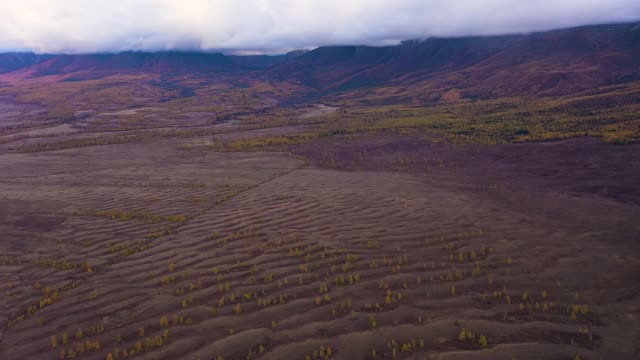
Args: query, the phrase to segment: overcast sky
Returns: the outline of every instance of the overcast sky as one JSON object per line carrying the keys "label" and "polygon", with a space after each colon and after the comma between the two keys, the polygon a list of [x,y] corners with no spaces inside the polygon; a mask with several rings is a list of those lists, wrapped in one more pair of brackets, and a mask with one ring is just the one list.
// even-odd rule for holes
{"label": "overcast sky", "polygon": [[482,35],[527,32],[589,24],[640,20],[640,0],[0,0],[0,51],[22,51],[80,53],[103,51],[144,50],[206,50],[223,49],[229,52],[273,52],[335,44],[393,44],[401,40],[434,36]]}

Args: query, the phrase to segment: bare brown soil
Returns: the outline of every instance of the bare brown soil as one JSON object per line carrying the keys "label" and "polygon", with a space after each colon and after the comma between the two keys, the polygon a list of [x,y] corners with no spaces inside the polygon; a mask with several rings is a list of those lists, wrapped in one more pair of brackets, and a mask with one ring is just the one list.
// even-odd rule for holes
{"label": "bare brown soil", "polygon": [[434,39],[388,47],[321,47],[302,56],[238,58],[229,56],[175,52],[56,56],[0,75],[0,360],[63,359],[315,360],[442,359],[555,360],[640,359],[640,76],[640,27],[633,23],[577,28],[513,37]]}
{"label": "bare brown soil", "polygon": [[[484,147],[453,145],[419,137],[384,134],[354,138],[337,137],[291,148],[290,152],[215,152],[206,148],[184,149],[184,144],[231,139],[247,135],[239,133],[182,140],[170,139],[32,153],[3,152],[0,156],[0,359],[57,359],[73,352],[78,359],[106,359],[108,354],[146,359],[298,359],[326,357],[343,359],[575,359],[633,359],[640,355],[640,249],[637,241],[640,234],[638,145],[614,146],[587,139]],[[280,133],[284,128],[254,130],[257,135]],[[97,340],[101,349],[87,349]]]}

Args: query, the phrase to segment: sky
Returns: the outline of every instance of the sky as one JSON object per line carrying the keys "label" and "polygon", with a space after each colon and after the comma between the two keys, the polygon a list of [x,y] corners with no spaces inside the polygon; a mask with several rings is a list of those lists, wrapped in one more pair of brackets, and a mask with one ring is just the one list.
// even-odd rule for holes
{"label": "sky", "polygon": [[272,53],[329,45],[352,44],[385,45],[395,44],[402,40],[423,38],[522,33],[591,24],[636,21],[640,20],[640,0],[0,0],[0,52],[13,51],[31,51],[43,53],[73,53],[114,52],[130,50],[187,50],[220,51],[239,54]]}

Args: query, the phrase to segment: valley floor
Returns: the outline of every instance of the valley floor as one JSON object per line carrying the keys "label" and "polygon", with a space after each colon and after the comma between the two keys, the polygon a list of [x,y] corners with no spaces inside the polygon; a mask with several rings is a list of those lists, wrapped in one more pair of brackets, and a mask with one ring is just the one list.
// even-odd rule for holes
{"label": "valley floor", "polygon": [[[369,139],[382,150],[361,166],[339,154],[352,154],[359,141],[330,144],[337,156],[331,167],[312,145],[298,147],[295,152],[218,152],[199,148],[183,149],[184,139],[168,139],[31,153],[7,152],[0,155],[0,359],[108,358],[171,359],[393,359],[631,359],[640,355],[640,245],[640,211],[638,199],[638,145],[616,146],[586,139],[478,148],[437,144],[399,148],[391,140]],[[423,159],[421,167],[401,159]],[[389,156],[400,149],[407,157]]]}

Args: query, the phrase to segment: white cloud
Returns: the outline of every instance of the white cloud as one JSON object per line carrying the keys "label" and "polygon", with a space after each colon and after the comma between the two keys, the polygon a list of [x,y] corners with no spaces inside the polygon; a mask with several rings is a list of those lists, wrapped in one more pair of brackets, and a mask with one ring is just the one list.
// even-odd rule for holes
{"label": "white cloud", "polygon": [[386,44],[405,39],[438,36],[482,35],[527,32],[587,24],[640,20],[640,1],[636,0],[343,0],[0,0],[0,51],[29,50],[40,52],[85,52],[135,50],[160,50],[169,49],[257,51],[273,52],[285,49],[304,48],[333,44]]}

